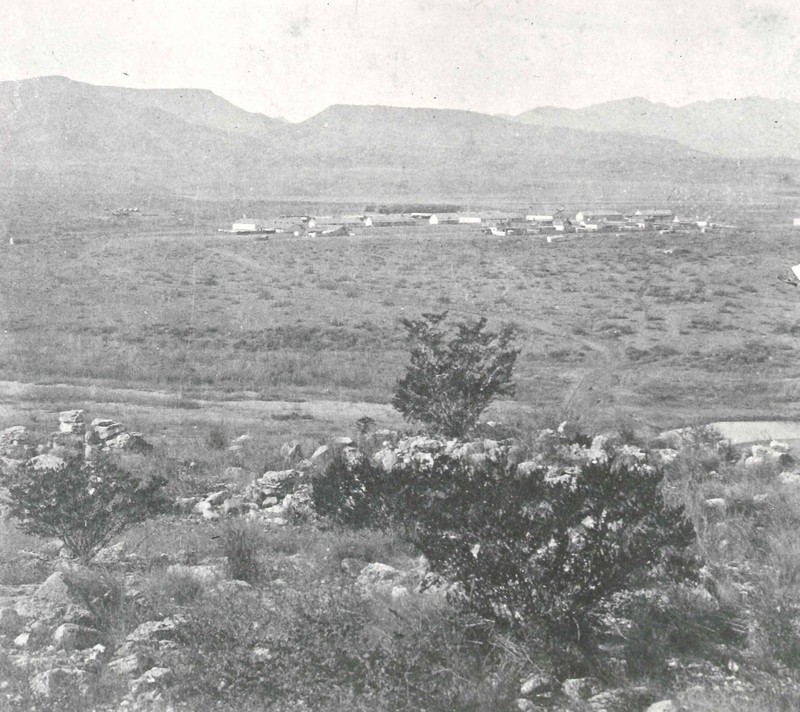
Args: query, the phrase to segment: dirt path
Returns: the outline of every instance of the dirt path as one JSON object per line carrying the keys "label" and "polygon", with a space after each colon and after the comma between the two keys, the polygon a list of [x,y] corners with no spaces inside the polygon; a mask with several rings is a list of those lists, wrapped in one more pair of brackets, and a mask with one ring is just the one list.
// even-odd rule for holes
{"label": "dirt path", "polygon": [[38,384],[13,381],[0,381],[0,417],[11,417],[21,410],[29,410],[36,406],[40,409],[69,407],[73,404],[91,404],[179,410],[201,411],[209,417],[221,417],[232,416],[252,418],[306,418],[322,421],[353,421],[362,416],[367,416],[383,422],[399,421],[399,416],[390,405],[364,402],[316,399],[304,400],[264,400],[253,397],[228,398],[218,397],[203,399],[182,399],[178,394],[160,391],[87,385],[57,384]]}

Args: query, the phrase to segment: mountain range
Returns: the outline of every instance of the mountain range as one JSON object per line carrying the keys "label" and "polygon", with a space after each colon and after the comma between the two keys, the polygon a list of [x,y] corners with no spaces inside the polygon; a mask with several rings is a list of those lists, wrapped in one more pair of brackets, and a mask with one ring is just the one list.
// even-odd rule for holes
{"label": "mountain range", "polygon": [[720,101],[677,109],[636,99],[575,110],[542,108],[514,117],[492,116],[468,111],[336,105],[298,124],[245,111],[209,91],[196,89],[136,89],[91,85],[58,76],[0,83],[0,191],[17,196],[58,192],[73,194],[195,195],[213,199],[248,198],[315,198],[369,200],[414,199],[528,199],[534,194],[576,192],[601,198],[609,185],[621,186],[626,195],[660,195],[680,184],[727,190],[732,183],[753,185],[774,182],[778,176],[800,177],[800,155],[800,127],[800,105],[756,99],[736,103]]}

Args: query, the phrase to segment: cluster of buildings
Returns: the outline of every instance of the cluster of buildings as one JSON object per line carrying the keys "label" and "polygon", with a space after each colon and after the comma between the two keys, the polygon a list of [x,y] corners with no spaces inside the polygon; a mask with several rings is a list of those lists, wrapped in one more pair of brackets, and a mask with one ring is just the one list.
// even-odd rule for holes
{"label": "cluster of buildings", "polygon": [[602,209],[586,209],[569,218],[561,210],[555,215],[536,214],[511,215],[497,211],[436,213],[436,212],[381,213],[333,216],[296,216],[261,219],[243,217],[232,224],[232,229],[221,231],[237,234],[281,234],[312,237],[334,235],[354,235],[359,229],[423,225],[463,225],[478,228],[485,234],[499,236],[549,234],[573,232],[620,232],[631,231],[694,232],[704,233],[717,226],[709,221],[679,217],[669,210],[637,210],[631,213]]}

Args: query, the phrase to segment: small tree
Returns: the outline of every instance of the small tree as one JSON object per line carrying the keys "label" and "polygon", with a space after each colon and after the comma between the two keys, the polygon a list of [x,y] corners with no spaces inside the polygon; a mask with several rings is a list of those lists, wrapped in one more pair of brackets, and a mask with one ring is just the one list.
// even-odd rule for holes
{"label": "small tree", "polygon": [[506,325],[498,333],[486,330],[487,319],[455,322],[450,328],[445,323],[447,312],[435,314],[423,314],[421,319],[403,319],[402,324],[406,331],[410,348],[411,360],[404,378],[398,381],[392,404],[406,419],[420,421],[437,433],[450,437],[464,438],[475,427],[480,416],[495,398],[502,395],[514,395],[512,373],[519,351],[511,346],[517,332],[514,326]]}
{"label": "small tree", "polygon": [[8,489],[10,513],[17,519],[22,530],[33,535],[60,538],[71,555],[88,561],[115,536],[136,522],[142,521],[163,508],[166,502],[161,491],[167,481],[161,477],[152,477],[144,483],[110,461],[75,462],[56,469],[40,469],[27,465],[12,473],[6,474],[2,481]]}

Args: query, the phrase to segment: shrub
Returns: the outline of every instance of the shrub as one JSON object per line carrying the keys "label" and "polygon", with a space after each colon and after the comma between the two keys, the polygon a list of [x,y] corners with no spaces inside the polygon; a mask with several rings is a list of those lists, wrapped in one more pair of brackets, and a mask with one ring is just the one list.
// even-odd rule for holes
{"label": "shrub", "polygon": [[261,574],[261,568],[258,557],[259,545],[262,533],[258,525],[252,522],[239,520],[229,523],[222,528],[220,533],[222,546],[226,560],[227,571],[230,578],[247,582],[252,584],[257,582]]}
{"label": "shrub", "polygon": [[16,472],[5,474],[3,481],[9,492],[9,506],[11,515],[17,519],[20,527],[24,532],[39,536],[60,538],[71,555],[87,561],[114,537],[130,526],[162,510],[166,503],[161,491],[167,481],[159,476],[152,476],[145,483],[108,460],[97,462],[74,462],[57,469],[36,469],[26,464]]}
{"label": "shrub", "polygon": [[517,330],[509,324],[498,332],[486,331],[486,318],[445,325],[446,312],[435,314],[423,314],[421,319],[402,320],[410,346],[411,361],[404,378],[398,382],[392,404],[406,419],[420,421],[437,433],[450,437],[463,437],[473,430],[480,416],[495,398],[502,395],[513,395],[512,373],[519,351],[511,346]]}
{"label": "shrub", "polygon": [[688,548],[694,541],[694,530],[681,508],[668,506],[661,495],[662,474],[623,449],[604,458],[570,464],[558,463],[531,469],[512,466],[502,448],[476,461],[441,451],[403,459],[388,473],[365,461],[354,466],[334,462],[325,474],[328,511],[339,523],[382,526],[396,522],[429,561],[432,569],[463,586],[463,603],[481,615],[520,629],[534,623],[551,647],[573,652],[575,660],[584,660],[592,651],[600,626],[601,607],[614,593],[655,581],[691,579],[697,566]]}

